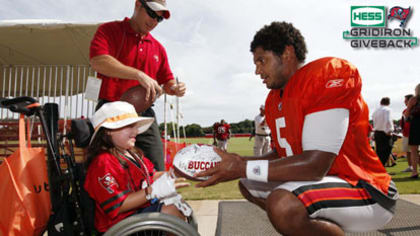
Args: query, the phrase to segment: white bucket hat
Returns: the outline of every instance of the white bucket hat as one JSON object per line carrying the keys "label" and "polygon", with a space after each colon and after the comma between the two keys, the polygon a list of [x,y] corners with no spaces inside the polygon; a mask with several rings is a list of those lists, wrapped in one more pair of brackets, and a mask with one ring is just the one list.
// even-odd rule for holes
{"label": "white bucket hat", "polygon": [[154,11],[164,11],[163,17],[166,19],[168,19],[170,16],[170,12],[166,6],[166,0],[145,0],[146,4]]}
{"label": "white bucket hat", "polygon": [[96,111],[91,120],[93,126],[95,131],[90,141],[91,143],[100,128],[103,127],[110,129],[116,129],[121,128],[134,123],[139,122],[140,124],[139,130],[139,134],[144,132],[150,127],[154,120],[154,118],[146,117],[139,117],[133,105],[127,102],[119,101],[111,102],[103,104],[100,109]]}

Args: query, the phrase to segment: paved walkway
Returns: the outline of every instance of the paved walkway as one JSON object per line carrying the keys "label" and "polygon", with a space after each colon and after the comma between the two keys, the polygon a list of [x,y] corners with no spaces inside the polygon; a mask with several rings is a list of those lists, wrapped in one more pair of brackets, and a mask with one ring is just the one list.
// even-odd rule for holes
{"label": "paved walkway", "polygon": [[[216,230],[218,211],[218,206],[219,200],[201,200],[199,201],[187,201],[193,209],[198,222],[198,230],[201,236],[214,236]],[[400,195],[400,198],[411,202],[420,205],[420,194],[408,194],[406,195]]]}

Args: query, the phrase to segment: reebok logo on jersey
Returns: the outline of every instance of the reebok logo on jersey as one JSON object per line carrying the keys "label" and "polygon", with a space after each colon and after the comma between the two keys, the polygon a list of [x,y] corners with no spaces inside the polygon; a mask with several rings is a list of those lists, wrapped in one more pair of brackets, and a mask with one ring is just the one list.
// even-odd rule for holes
{"label": "reebok logo on jersey", "polygon": [[98,181],[103,188],[107,190],[110,194],[114,193],[114,191],[113,187],[116,186],[117,188],[119,187],[117,182],[113,176],[109,173],[106,174],[106,175],[101,178],[102,177],[98,177]]}
{"label": "reebok logo on jersey", "polygon": [[326,88],[342,87],[343,85],[344,79],[335,79],[333,80],[329,80],[326,84]]}

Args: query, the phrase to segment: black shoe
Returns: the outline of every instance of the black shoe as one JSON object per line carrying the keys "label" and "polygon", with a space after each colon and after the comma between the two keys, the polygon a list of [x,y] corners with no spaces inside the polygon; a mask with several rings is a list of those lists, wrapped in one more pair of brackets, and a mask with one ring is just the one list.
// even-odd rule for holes
{"label": "black shoe", "polygon": [[408,178],[414,179],[418,179],[419,178],[418,174],[416,174],[411,176]]}

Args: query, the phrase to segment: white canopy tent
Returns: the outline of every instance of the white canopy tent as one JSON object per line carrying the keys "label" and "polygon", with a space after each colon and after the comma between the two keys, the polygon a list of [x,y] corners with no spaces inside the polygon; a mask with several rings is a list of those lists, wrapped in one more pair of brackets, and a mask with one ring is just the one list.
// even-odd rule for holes
{"label": "white canopy tent", "polygon": [[[3,68],[13,66],[31,68],[50,66],[89,66],[89,44],[99,24],[100,23],[75,23],[63,22],[55,20],[13,20],[9,21],[0,21],[0,62]],[[4,83],[0,83],[0,88],[2,92],[9,89],[7,87],[3,87]],[[69,91],[71,95],[82,92],[81,88],[80,90]],[[31,76],[23,76],[30,79],[29,84],[31,81]],[[4,70],[2,72],[0,76],[4,76]],[[55,95],[59,95],[58,90]],[[61,91],[62,95],[64,95],[64,91]],[[1,77],[3,81],[5,77]]]}
{"label": "white canopy tent", "polygon": [[[54,20],[11,20],[7,21],[0,21],[0,97],[6,97],[29,96],[34,97],[42,104],[49,102],[59,103],[60,116],[65,122],[69,119],[83,117],[89,117],[94,113],[95,102],[86,100],[84,94],[87,77],[96,73],[89,67],[89,46],[95,32],[100,23],[73,23]],[[0,108],[0,120],[16,119],[18,115]],[[179,103],[177,99],[177,123],[179,127]],[[165,100],[165,134],[166,138],[166,98]],[[179,128],[173,137],[179,140]],[[165,143],[165,153],[167,148]]]}
{"label": "white canopy tent", "polygon": [[[103,22],[87,23],[75,23],[56,20],[9,20],[0,22],[0,97],[32,96],[38,99],[41,103],[54,102],[59,103],[61,116],[65,118],[77,118],[81,116],[89,117],[93,112],[95,104],[84,99],[84,94],[87,77],[96,73],[89,67],[89,46],[97,27]],[[1,119],[10,118],[14,115],[6,111],[0,112]],[[179,104],[177,100],[176,120],[179,125]],[[179,129],[175,137],[179,138]]]}
{"label": "white canopy tent", "polygon": [[[83,107],[86,102],[83,98],[77,98],[83,95],[87,77],[94,74],[89,65],[89,48],[90,42],[100,23],[74,23],[55,20],[9,20],[0,22],[0,97],[32,96],[43,102],[47,96],[50,103],[50,97],[56,97],[53,102],[57,102],[62,108],[61,114],[67,114],[73,117],[86,116],[85,112],[90,113],[89,109],[86,110],[87,106]],[[79,104],[82,109],[77,115],[72,116],[74,109],[65,108],[73,102]]]}
{"label": "white canopy tent", "polygon": [[72,23],[53,20],[11,20],[7,21],[0,21],[0,62],[4,65],[89,65],[89,60],[88,54],[90,42],[97,28],[100,23]]}

